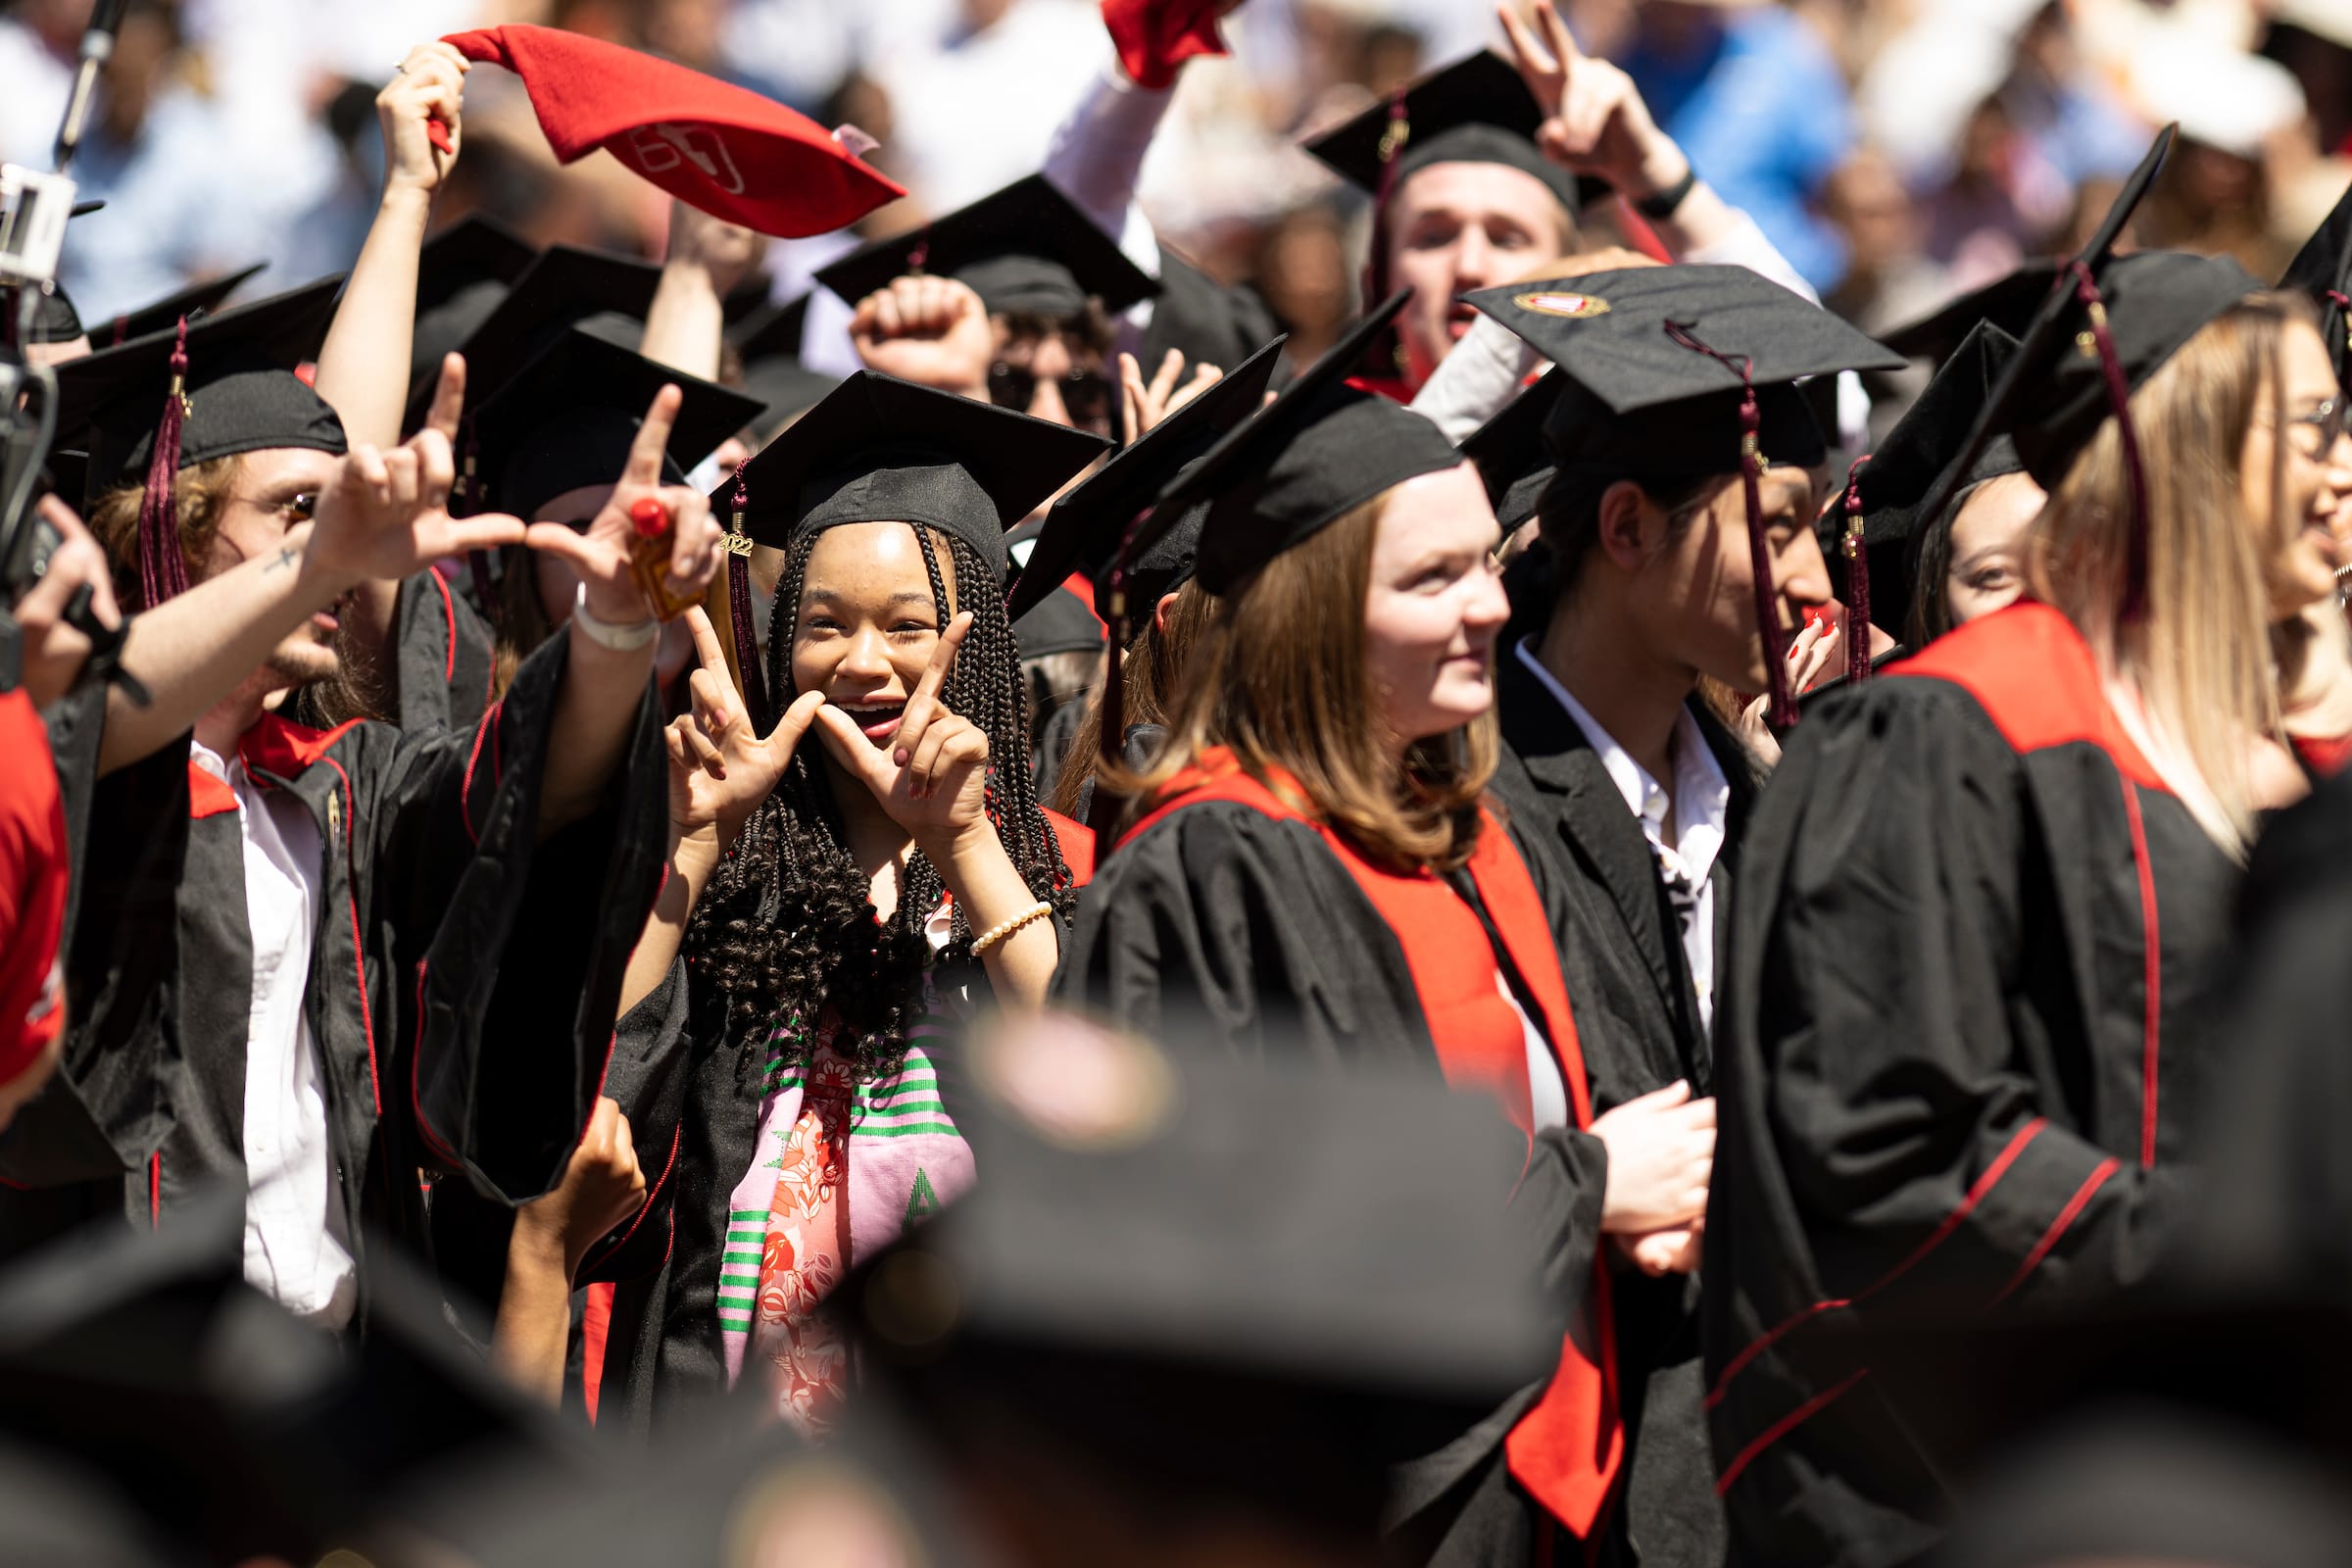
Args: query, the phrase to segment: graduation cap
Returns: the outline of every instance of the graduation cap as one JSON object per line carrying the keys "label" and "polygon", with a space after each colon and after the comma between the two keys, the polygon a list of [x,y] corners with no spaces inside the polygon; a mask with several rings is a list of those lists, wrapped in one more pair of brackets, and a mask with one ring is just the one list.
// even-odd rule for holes
{"label": "graduation cap", "polygon": [[1385,1464],[1429,1453],[1554,1367],[1562,1343],[1534,1280],[1535,1250],[1505,1200],[1524,1164],[1525,1144],[1489,1105],[1396,1078],[1267,1072],[1051,1014],[976,1032],[969,1053],[974,1104],[957,1118],[990,1166],[988,1182],[854,1271],[836,1299],[870,1374],[904,1397],[951,1455],[1038,1443],[1103,1480],[1179,1508],[1203,1499],[1371,1538]]}
{"label": "graduation cap", "polygon": [[743,361],[744,372],[741,390],[760,403],[762,409],[753,424],[763,445],[793,417],[818,402],[837,385],[840,378],[808,368],[801,358],[809,295],[805,294],[786,304],[761,309],[728,330],[727,337]]}
{"label": "graduation cap", "polygon": [[69,342],[87,333],[94,348],[118,346],[131,339],[173,329],[182,316],[192,319],[219,309],[241,286],[267,269],[267,262],[182,287],[150,303],[96,323],[84,323],[61,285],[41,297],[36,310],[32,343]]}
{"label": "graduation cap", "polygon": [[1206,502],[1196,573],[1208,592],[1227,595],[1275,557],[1306,541],[1354,508],[1414,477],[1452,468],[1462,461],[1433,422],[1389,399],[1349,386],[1348,378],[1373,338],[1388,327],[1410,295],[1401,289],[1355,323],[1321,359],[1298,375],[1271,404],[1228,433],[1195,466],[1161,492],[1134,548],[1145,549],[1191,507]]}
{"label": "graduation cap", "polygon": [[[458,347],[466,361],[466,408],[476,409],[570,327],[585,324],[604,337],[632,349],[638,344],[628,325],[642,323],[659,284],[660,269],[641,260],[559,244],[539,255]],[[414,363],[412,392],[404,428],[419,427],[428,411],[441,367],[438,359]]]}
{"label": "graduation cap", "polygon": [[172,493],[177,470],[220,458],[277,448],[305,448],[339,456],[347,450],[343,428],[334,411],[292,371],[315,353],[329,323],[341,278],[330,275],[303,287],[92,353],[57,367],[59,389],[58,445],[72,446],[86,432],[88,497],[145,474],[138,546],[143,608],[151,608],[187,587]]}
{"label": "graduation cap", "polygon": [[442,1324],[438,1290],[404,1262],[397,1243],[371,1238],[366,1332],[344,1345],[259,1294],[243,1280],[244,1193],[226,1188],[200,1195],[155,1231],[91,1227],[24,1261],[0,1281],[0,1434],[105,1476],[136,1478],[123,1492],[147,1527],[203,1561],[231,1562],[264,1555],[307,1563],[404,1519],[412,1495],[493,1455],[547,1475],[590,1475],[592,1462],[545,1414],[490,1373]]}
{"label": "graduation cap", "polygon": [[1742,267],[1676,266],[1599,272],[1550,283],[1529,282],[1479,291],[1466,299],[1543,352],[1568,379],[1544,417],[1544,434],[1559,474],[1600,479],[1676,480],[1739,473],[1744,485],[1758,631],[1765,644],[1773,724],[1784,727],[1796,717],[1783,655],[1785,643],[1762,524],[1759,480],[1771,464],[1814,467],[1826,458],[1828,444],[1796,380],[1843,370],[1901,368],[1902,359],[1838,318]]}
{"label": "graduation cap", "polygon": [[2328,347],[2339,384],[2352,386],[2352,188],[2348,188],[2289,265],[2278,282],[2281,288],[2299,290],[2314,300],[2321,311],[2323,337]]}
{"label": "graduation cap", "polygon": [[517,374],[507,379],[474,416],[472,432],[483,503],[528,520],[549,502],[573,489],[611,485],[618,479],[645,412],[663,385],[677,384],[683,395],[664,459],[664,483],[674,483],[755,416],[759,405],[741,394],[676,370],[572,326]]}
{"label": "graduation cap", "polygon": [[2043,258],[2023,263],[2016,270],[1952,300],[1928,315],[1880,336],[1884,344],[1909,359],[1929,359],[1939,365],[1951,358],[1979,322],[1990,322],[2014,340],[2024,332],[2055,287],[2061,263]]}
{"label": "graduation cap", "polygon": [[[784,551],[802,537],[839,525],[870,521],[900,521],[933,527],[966,544],[1001,582],[1009,563],[1004,533],[1109,447],[1102,437],[866,369],[849,377],[746,464],[711,499],[753,542]],[[736,650],[750,707],[757,717],[768,705],[748,612],[734,615]],[[731,606],[739,584],[748,609],[748,564],[741,553],[729,553]]]}
{"label": "graduation cap", "polygon": [[992,314],[1014,312],[1059,318],[1078,315],[1091,295],[1112,316],[1158,292],[1158,284],[1129,261],[1112,236],[1105,233],[1042,173],[1029,175],[920,228],[869,244],[816,271],[816,278],[851,305],[902,275],[923,273],[953,277],[972,287]]}
{"label": "graduation cap", "polygon": [[2158,371],[2183,342],[2259,285],[2233,262],[2161,253],[2115,257],[2114,245],[2165,162],[2180,127],[2168,124],[2158,134],[2085,246],[2059,268],[2053,287],[2020,335],[2020,344],[1955,460],[1921,508],[1928,515],[1940,515],[1986,444],[1998,433],[2011,433],[2027,471],[2051,491],[2107,418],[2116,418],[2134,510],[2123,614],[2137,615],[2145,578],[2145,480],[2128,394]]}
{"label": "graduation cap", "polygon": [[1539,497],[1556,472],[1544,432],[1569,380],[1546,372],[1521,390],[1501,410],[1460,443],[1459,454],[1476,465],[1487,487],[1489,500],[1506,536],[1535,515]]}
{"label": "graduation cap", "polygon": [[413,375],[428,368],[436,377],[441,361],[478,330],[539,256],[538,249],[506,224],[487,215],[473,214],[428,238],[420,249],[411,361]]}
{"label": "graduation cap", "polygon": [[1440,163],[1492,163],[1517,170],[1544,183],[1572,213],[1610,188],[1602,181],[1581,178],[1544,156],[1535,140],[1545,116],[1514,66],[1492,50],[1483,50],[1397,90],[1389,99],[1303,144],[1305,150],[1353,184],[1373,194],[1384,205],[1396,186],[1421,170]]}
{"label": "graduation cap", "polygon": [[[1868,563],[1863,573],[1848,573],[1861,595],[1848,586],[1848,614],[1863,622],[1874,621],[1900,639],[1911,617],[1920,549],[1933,528],[1949,524],[1949,514],[1931,515],[1922,507],[1953,464],[2018,342],[1990,320],[1980,320],[1875,452],[1856,466],[1838,508],[1823,516],[1825,552],[1835,548],[1830,539],[1850,539],[1856,517]],[[2023,469],[2022,460],[2006,435],[1988,441],[1951,491]],[[1850,562],[1852,544],[1842,547]]]}
{"label": "graduation cap", "polygon": [[[1018,619],[1049,599],[1071,574],[1082,571],[1097,579],[1098,614],[1110,621],[1107,574],[1127,529],[1185,467],[1259,408],[1286,337],[1278,337],[1111,458],[1102,468],[1054,501],[1021,575],[1007,598],[1007,613]],[[1205,509],[1197,506],[1155,539],[1150,570],[1140,556],[1128,564],[1127,581],[1134,603],[1151,604],[1190,576]]]}
{"label": "graduation cap", "polygon": [[1064,592],[1048,592],[1041,601],[1012,620],[1011,628],[1019,658],[1024,660],[1065,653],[1095,653],[1102,649],[1106,633],[1105,623],[1075,594]]}

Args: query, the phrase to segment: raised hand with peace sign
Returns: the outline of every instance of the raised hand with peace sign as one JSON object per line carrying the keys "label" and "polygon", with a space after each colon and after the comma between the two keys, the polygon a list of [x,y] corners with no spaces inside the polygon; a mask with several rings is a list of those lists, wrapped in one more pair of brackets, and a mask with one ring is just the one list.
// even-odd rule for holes
{"label": "raised hand with peace sign", "polygon": [[699,596],[714,575],[721,559],[719,530],[705,495],[689,486],[662,484],[662,461],[683,395],[674,384],[659,391],[633,440],[626,464],[612,494],[586,529],[578,533],[564,523],[531,523],[523,540],[531,549],[564,559],[578,572],[582,605],[597,622],[627,627],[650,624],[652,612],[632,574],[630,546],[637,530],[631,511],[648,498],[658,502],[670,517],[672,534],[667,586],[679,597]]}
{"label": "raised hand with peace sign", "polygon": [[1603,178],[1628,199],[1639,202],[1674,189],[1690,172],[1690,164],[1674,141],[1657,126],[1631,78],[1614,64],[1583,55],[1551,0],[1535,0],[1524,19],[1510,0],[1496,6],[1515,63],[1545,118],[1536,137],[1545,156],[1578,173]]}
{"label": "raised hand with peace sign", "polygon": [[971,612],[959,612],[943,633],[893,732],[871,739],[843,708],[827,705],[815,714],[820,734],[830,754],[843,768],[865,785],[885,810],[946,874],[956,842],[977,832],[995,836],[984,809],[989,744],[984,730],[950,710],[940,696],[957,652],[974,622]]}
{"label": "raised hand with peace sign", "polygon": [[690,710],[672,721],[665,734],[670,765],[670,817],[673,834],[682,841],[704,834],[712,835],[712,848],[723,852],[733,841],[744,822],[778,783],[825,699],[821,690],[801,693],[767,736],[758,735],[730,675],[722,647],[707,614],[698,607],[686,612],[701,663],[689,678]]}

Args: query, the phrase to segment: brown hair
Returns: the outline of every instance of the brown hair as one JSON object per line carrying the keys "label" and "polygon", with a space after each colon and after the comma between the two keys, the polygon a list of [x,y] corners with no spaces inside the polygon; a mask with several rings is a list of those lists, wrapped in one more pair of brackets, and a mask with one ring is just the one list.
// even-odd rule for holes
{"label": "brown hair", "polygon": [[[2150,761],[2215,843],[2241,859],[2253,834],[2256,810],[2249,760],[2253,738],[2280,732],[2278,676],[2273,664],[2268,571],[2285,530],[2282,485],[2275,475],[2273,516],[2246,517],[2240,465],[2264,385],[2282,385],[2281,340],[2291,322],[2313,320],[2312,307],[2298,296],[2271,293],[2249,297],[2201,329],[2131,398],[2146,479],[2146,570],[2141,612],[2125,621],[2132,508],[2117,422],[2108,418],[2054,491],[2032,535],[2027,570],[2034,593],[2068,614],[2096,652],[2104,674],[2137,698],[2138,714],[2124,704],[2118,710]],[[2274,461],[2283,466],[2286,441],[2279,440]]]}
{"label": "brown hair", "polygon": [[[1209,625],[1219,601],[1190,578],[1182,586],[1163,631],[1154,614],[1129,643],[1122,664],[1123,718],[1126,725],[1168,725],[1170,711],[1183,693],[1183,676],[1193,650]],[[1063,759],[1049,806],[1065,815],[1075,816],[1083,787],[1095,775],[1101,745],[1101,703],[1099,694],[1090,701]]]}
{"label": "brown hair", "polygon": [[499,580],[494,658],[493,690],[495,697],[504,697],[520,663],[554,635],[558,627],[549,619],[541,601],[537,580],[537,557],[527,549],[506,550]]}
{"label": "brown hair", "polygon": [[[225,502],[239,474],[242,457],[234,455],[193,465],[176,473],[173,486],[176,528],[189,582],[199,582],[209,573],[209,559]],[[139,517],[145,490],[143,482],[115,486],[101,495],[89,511],[88,525],[113,565],[118,598],[127,607],[140,603],[138,549]]]}
{"label": "brown hair", "polygon": [[1452,869],[1466,862],[1478,840],[1481,795],[1495,765],[1498,745],[1493,711],[1459,729],[1410,747],[1401,773],[1391,764],[1374,716],[1380,710],[1365,661],[1365,617],[1373,546],[1385,501],[1378,496],[1271,561],[1219,605],[1187,663],[1181,696],[1169,714],[1169,742],[1158,760],[1139,776],[1104,768],[1101,785],[1148,803],[1210,748],[1227,747],[1248,774],[1264,784],[1276,768],[1291,774],[1305,798],[1293,803],[1345,834],[1369,857],[1397,866]]}

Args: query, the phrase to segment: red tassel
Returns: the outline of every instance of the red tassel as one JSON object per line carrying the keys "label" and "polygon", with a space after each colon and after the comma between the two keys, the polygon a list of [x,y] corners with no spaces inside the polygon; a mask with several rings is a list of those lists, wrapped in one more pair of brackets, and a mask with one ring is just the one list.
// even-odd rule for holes
{"label": "red tassel", "polygon": [[1760,411],[1752,378],[1751,358],[1722,354],[1702,342],[1685,324],[1669,320],[1664,323],[1665,334],[1679,346],[1713,359],[1740,375],[1743,395],[1740,410],[1741,431],[1740,471],[1750,549],[1756,620],[1766,659],[1768,681],[1768,721],[1776,731],[1793,727],[1798,715],[1786,664],[1786,636],[1780,622],[1777,591],[1772,578],[1761,507],[1760,480],[1768,460],[1760,449]]}
{"label": "red tassel", "polygon": [[177,525],[174,487],[181,450],[183,422],[189,408],[185,387],[187,368],[187,322],[184,315],[178,321],[176,341],[170,362],[172,382],[156,431],[139,515],[138,548],[143,608],[153,609],[186,590],[189,585]]}
{"label": "red tassel", "polygon": [[1128,566],[1140,530],[1152,512],[1148,507],[1133,517],[1122,535],[1109,575],[1109,613],[1106,619],[1104,678],[1100,698],[1098,770],[1087,825],[1101,843],[1108,843],[1115,824],[1120,800],[1105,786],[1101,767],[1124,760],[1123,649],[1129,634],[1127,604]]}
{"label": "red tassel", "polygon": [[2145,610],[2148,514],[2145,477],[2134,424],[2129,412],[2130,385],[2114,344],[2104,305],[2089,268],[2078,259],[2069,268],[2076,280],[2077,299],[2085,306],[2089,323],[2086,331],[2077,336],[2078,347],[2099,358],[2123,453],[2133,510],[2127,541],[2127,580],[2120,617],[2127,622],[2139,618]]}
{"label": "red tassel", "polygon": [[1870,650],[1870,586],[1864,521],[1857,477],[1871,457],[1866,453],[1851,465],[1844,493],[1843,509],[1844,516],[1843,549],[1847,563],[1847,601],[1843,617],[1848,684],[1867,683],[1873,673]]}
{"label": "red tassel", "polygon": [[736,541],[744,539],[748,492],[742,463],[736,467],[727,564],[729,606],[732,635],[742,693],[756,735],[766,736],[773,725],[763,666],[759,653],[751,591],[748,541],[738,547]]}

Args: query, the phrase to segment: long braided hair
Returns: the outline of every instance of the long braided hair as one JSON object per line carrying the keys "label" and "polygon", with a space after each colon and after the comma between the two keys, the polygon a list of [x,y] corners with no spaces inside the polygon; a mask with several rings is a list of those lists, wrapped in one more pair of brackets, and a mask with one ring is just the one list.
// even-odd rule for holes
{"label": "long braided hair", "polygon": [[[865,872],[850,851],[816,735],[805,738],[776,788],[752,813],[697,907],[686,941],[701,1024],[711,1024],[748,1042],[776,1041],[774,1067],[801,1065],[819,1043],[820,1020],[838,1027],[832,1046],[865,1079],[887,1077],[904,1060],[909,1031],[923,1013],[922,974],[934,959],[923,927],[946,894],[941,875],[918,849],[909,853],[892,919],[878,922]],[[946,706],[986,732],[990,749],[987,808],[1009,857],[1032,891],[1066,921],[1077,897],[1056,838],[1042,812],[1031,774],[1026,697],[1013,637],[993,571],[966,543],[925,526],[908,524],[918,537],[942,632],[957,608],[975,616],[941,694]],[[764,666],[772,710],[780,714],[797,696],[790,657],[814,533],[794,540],[781,574]],[[941,963],[969,962],[972,930],[958,906]],[[957,584],[974,586],[953,607],[938,559],[945,548]]]}

